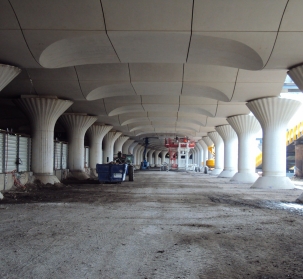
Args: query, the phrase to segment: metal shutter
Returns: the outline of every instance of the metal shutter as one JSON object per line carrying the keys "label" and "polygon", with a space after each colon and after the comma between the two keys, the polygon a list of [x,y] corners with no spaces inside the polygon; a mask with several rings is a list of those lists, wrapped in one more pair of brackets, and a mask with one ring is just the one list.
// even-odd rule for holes
{"label": "metal shutter", "polygon": [[66,143],[62,143],[62,159],[61,163],[62,169],[66,169],[67,167],[68,150],[68,144]]}
{"label": "metal shutter", "polygon": [[18,171],[28,171],[29,169],[29,138],[19,136],[19,141],[18,152],[19,150],[18,159],[19,162],[18,167]]}
{"label": "metal shutter", "polygon": [[54,167],[55,171],[57,169],[61,169],[61,153],[62,143],[58,142],[54,142]]}
{"label": "metal shutter", "polygon": [[4,145],[4,138],[5,134],[4,133],[0,133],[0,173],[4,173],[4,156],[5,158],[4,153],[5,152]]}
{"label": "metal shutter", "polygon": [[8,135],[7,133],[6,137],[5,148],[6,148],[5,161],[5,166],[6,172],[16,170],[17,168],[16,162],[17,158],[17,136],[13,135]]}

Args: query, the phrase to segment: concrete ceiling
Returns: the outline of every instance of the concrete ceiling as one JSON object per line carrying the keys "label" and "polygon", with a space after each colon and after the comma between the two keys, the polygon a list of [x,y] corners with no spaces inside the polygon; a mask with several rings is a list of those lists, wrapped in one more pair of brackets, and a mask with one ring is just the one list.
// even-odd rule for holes
{"label": "concrete ceiling", "polygon": [[[244,102],[253,99],[279,95],[289,67],[303,62],[303,21],[301,16],[303,1],[297,0],[164,0],[74,0],[0,0],[0,63],[18,66],[24,71],[0,92],[3,106],[7,104],[4,100],[25,94],[52,95],[75,101],[69,111],[86,113],[98,116],[99,122],[113,125],[116,129],[137,140],[147,136],[178,136],[202,137],[217,125],[226,124],[226,116],[250,113]],[[17,113],[15,119],[12,115],[7,121],[17,121]],[[2,128],[6,128],[5,121],[1,121]]]}

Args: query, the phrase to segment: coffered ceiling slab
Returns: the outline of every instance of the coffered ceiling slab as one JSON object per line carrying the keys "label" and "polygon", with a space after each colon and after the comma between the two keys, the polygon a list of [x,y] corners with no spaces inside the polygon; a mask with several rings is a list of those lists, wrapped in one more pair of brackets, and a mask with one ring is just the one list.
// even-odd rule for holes
{"label": "coffered ceiling slab", "polygon": [[108,34],[119,57],[121,62],[132,63],[185,63],[186,59],[190,36],[190,32],[167,32],[123,31],[109,31]]}
{"label": "coffered ceiling slab", "polygon": [[171,95],[179,96],[181,93],[182,86],[182,82],[132,82],[133,87],[137,95],[169,95],[166,98]]}
{"label": "coffered ceiling slab", "polygon": [[226,118],[230,116],[245,114],[249,114],[250,112],[250,111],[244,102],[244,104],[237,104],[237,105],[230,103],[226,104],[226,103],[224,104],[219,104],[218,107],[216,114],[216,117],[222,117]]}

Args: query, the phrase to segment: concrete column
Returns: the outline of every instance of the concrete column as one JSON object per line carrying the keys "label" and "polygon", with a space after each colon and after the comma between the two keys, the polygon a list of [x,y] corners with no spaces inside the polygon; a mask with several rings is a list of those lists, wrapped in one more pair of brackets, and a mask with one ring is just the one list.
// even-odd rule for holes
{"label": "concrete column", "polygon": [[138,155],[137,155],[139,150],[141,147],[141,146],[139,143],[134,147],[133,152],[134,160],[136,165],[138,165]]}
{"label": "concrete column", "polygon": [[103,159],[103,163],[105,163],[113,161],[114,157],[114,145],[116,140],[120,137],[122,133],[117,131],[109,131],[104,138],[104,148]]}
{"label": "concrete column", "polygon": [[[206,136],[204,137],[202,137],[202,139],[207,146],[207,151],[208,149],[208,147],[213,145],[214,144],[212,140],[211,141],[210,137]],[[213,158],[213,154],[212,156],[211,152],[208,151],[208,159],[212,159]]]}
{"label": "concrete column", "polygon": [[90,167],[94,173],[96,169],[96,164],[100,164],[103,162],[102,149],[102,141],[105,135],[114,127],[111,126],[98,124],[96,123],[89,127],[87,131],[90,141]]}
{"label": "concrete column", "polygon": [[122,153],[125,154],[132,154],[129,152],[129,148],[134,142],[134,140],[130,139],[129,139],[123,144],[122,149]]}
{"label": "concrete column", "polygon": [[155,165],[159,164],[159,154],[162,152],[159,150],[155,150],[154,157],[154,163]]}
{"label": "concrete column", "polygon": [[141,163],[143,160],[143,152],[145,148],[144,146],[141,146],[140,149],[139,149],[137,154],[138,158],[138,164],[141,165]]}
{"label": "concrete column", "polygon": [[204,167],[206,166],[206,162],[208,159],[208,147],[205,142],[202,139],[198,141],[201,146],[203,150],[203,156],[202,160],[203,162],[202,166]]}
{"label": "concrete column", "polygon": [[239,183],[254,183],[259,176],[255,173],[256,156],[254,147],[255,143],[256,134],[261,128],[259,123],[254,116],[246,115],[240,115],[227,118],[228,123],[231,125],[237,134],[238,138],[238,172],[232,177],[231,181]]}
{"label": "concrete column", "polygon": [[283,99],[275,97],[265,98],[252,101],[247,103],[248,108],[251,110],[260,123],[263,131],[262,156],[262,162],[263,176],[258,178],[256,182],[252,186],[252,188],[263,188],[286,189],[293,189],[294,187],[293,183],[286,176],[286,148],[285,139],[286,127],[289,121],[301,105],[302,104],[298,101],[287,99]]}
{"label": "concrete column", "polygon": [[69,144],[68,153],[68,167],[72,176],[80,180],[90,178],[84,171],[84,137],[87,130],[97,119],[97,117],[88,115],[81,113],[64,113],[60,118],[60,120],[65,127],[67,131]]}
{"label": "concrete column", "polygon": [[0,91],[12,81],[21,71],[22,70],[18,68],[13,66],[8,65],[0,64]]}
{"label": "concrete column", "polygon": [[196,143],[196,144],[199,151],[198,166],[200,167],[204,165],[202,164],[204,151],[202,146],[201,145],[199,141]]}
{"label": "concrete column", "polygon": [[233,129],[230,125],[221,125],[214,128],[216,129],[216,130],[222,138],[224,143],[224,168],[223,170],[218,177],[222,177],[222,178],[226,177],[230,178],[234,176],[237,171],[238,155],[238,140],[236,132]]}
{"label": "concrete column", "polygon": [[212,172],[211,174],[214,175],[218,175],[222,172],[224,164],[224,144],[222,139],[218,132],[209,132],[208,135],[210,139],[214,142],[215,148],[215,168]]}
{"label": "concrete column", "polygon": [[124,144],[129,138],[128,136],[121,136],[115,141],[114,146],[114,155],[117,155],[120,150],[123,154],[122,149],[122,147]]}
{"label": "concrete column", "polygon": [[193,164],[197,164],[197,159],[198,153],[196,145],[192,150],[192,162]]}
{"label": "concrete column", "polygon": [[162,165],[165,161],[165,157],[168,152],[167,150],[162,150],[161,153],[161,163]]}
{"label": "concrete column", "polygon": [[303,140],[296,140],[295,143],[295,176],[298,177],[302,178],[303,176]]}
{"label": "concrete column", "polygon": [[32,96],[23,96],[19,99],[15,99],[14,103],[22,109],[29,119],[31,124],[32,140],[32,150],[31,167],[36,179],[39,179],[43,184],[49,183],[53,184],[59,182],[58,178],[53,175],[53,165],[54,143],[54,127],[57,120],[61,114],[73,104],[73,102],[59,99],[57,97],[47,98]]}
{"label": "concrete column", "polygon": [[151,149],[148,154],[148,162],[151,164],[153,164],[153,153],[156,151]]}
{"label": "concrete column", "polygon": [[138,144],[138,142],[134,142],[129,146],[128,150],[130,155],[131,154],[134,154],[134,149]]}

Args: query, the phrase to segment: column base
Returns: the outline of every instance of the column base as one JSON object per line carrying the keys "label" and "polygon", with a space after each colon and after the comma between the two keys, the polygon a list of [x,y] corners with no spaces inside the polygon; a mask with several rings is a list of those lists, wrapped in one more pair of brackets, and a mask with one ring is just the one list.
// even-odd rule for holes
{"label": "column base", "polygon": [[48,175],[38,174],[34,174],[31,180],[35,183],[35,181],[39,180],[41,184],[52,184],[52,185],[56,183],[60,183],[59,179],[54,175]]}
{"label": "column base", "polygon": [[235,170],[223,170],[219,175],[218,177],[221,178],[230,178],[234,176],[236,172]]}
{"label": "column base", "polygon": [[251,184],[255,182],[259,177],[260,176],[256,173],[241,173],[237,172],[231,179],[230,182],[237,183],[249,183]]}
{"label": "column base", "polygon": [[210,174],[213,175],[219,175],[222,171],[224,169],[215,169],[213,170],[212,170]]}
{"label": "column base", "polygon": [[251,187],[251,188],[256,189],[294,189],[295,187],[294,185],[288,177],[274,176],[265,176],[263,177],[259,177],[256,181]]}
{"label": "column base", "polygon": [[98,178],[98,175],[96,171],[96,168],[91,168],[90,171],[90,177],[93,178]]}
{"label": "column base", "polygon": [[70,170],[69,173],[69,178],[74,178],[78,180],[86,180],[90,178],[88,174],[86,173],[87,172],[81,171],[76,170],[78,171],[73,170],[75,171]]}

